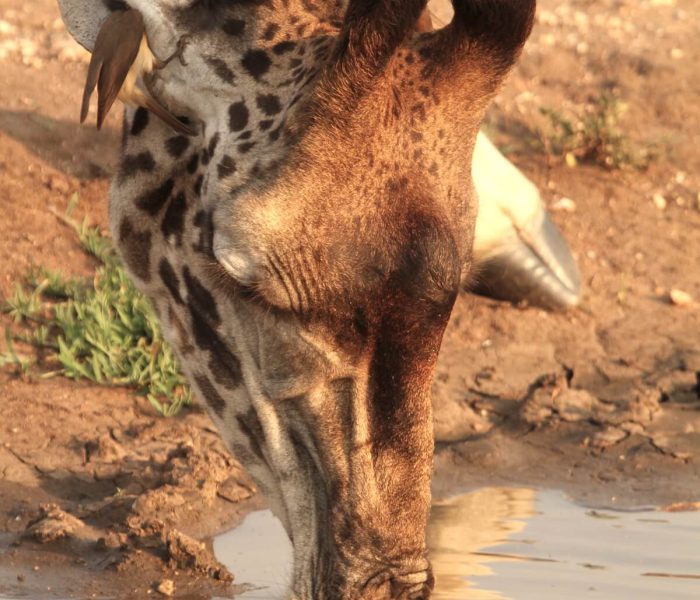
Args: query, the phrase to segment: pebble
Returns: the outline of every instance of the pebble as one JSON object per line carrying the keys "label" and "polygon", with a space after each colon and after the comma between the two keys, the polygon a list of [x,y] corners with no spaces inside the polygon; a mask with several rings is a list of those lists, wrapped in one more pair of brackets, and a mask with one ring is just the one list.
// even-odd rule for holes
{"label": "pebble", "polygon": [[14,33],[16,29],[14,25],[7,21],[2,19],[0,19],[0,34],[6,35]]}
{"label": "pebble", "polygon": [[156,589],[159,593],[165,596],[169,597],[174,595],[175,591],[175,584],[173,580],[167,579],[163,579],[158,585]]}
{"label": "pebble", "polygon": [[664,210],[667,206],[667,201],[665,197],[661,194],[659,193],[655,193],[652,198],[652,200],[655,206],[660,210]]}
{"label": "pebble", "polygon": [[51,190],[56,192],[60,194],[68,194],[70,190],[70,186],[68,182],[64,179],[55,175],[51,175],[48,179],[46,183],[47,187]]}
{"label": "pebble", "polygon": [[0,59],[6,58],[11,54],[15,53],[19,48],[19,44],[17,40],[11,39],[0,42]]}
{"label": "pebble", "polygon": [[671,58],[677,60],[684,58],[685,54],[683,50],[679,48],[672,48],[670,52]]}
{"label": "pebble", "polygon": [[550,26],[554,26],[558,25],[559,20],[557,16],[552,12],[545,9],[541,9],[538,13],[537,19],[541,24]]}
{"label": "pebble", "polygon": [[576,212],[576,204],[571,198],[563,197],[552,204],[549,208],[553,211]]}
{"label": "pebble", "polygon": [[544,46],[548,46],[550,47],[555,45],[556,43],[556,38],[554,34],[548,33],[540,36],[539,41],[540,44]]}
{"label": "pebble", "polygon": [[90,58],[90,53],[66,35],[57,36],[52,42],[50,50],[50,55],[57,57],[59,61],[63,63],[72,62],[89,62]]}
{"label": "pebble", "polygon": [[700,510],[700,502],[677,502],[661,507],[660,511],[661,510],[665,512],[695,512]]}
{"label": "pebble", "polygon": [[692,296],[688,293],[679,289],[675,288],[670,290],[669,294],[669,298],[672,304],[683,307],[689,306],[693,304],[693,300]]}

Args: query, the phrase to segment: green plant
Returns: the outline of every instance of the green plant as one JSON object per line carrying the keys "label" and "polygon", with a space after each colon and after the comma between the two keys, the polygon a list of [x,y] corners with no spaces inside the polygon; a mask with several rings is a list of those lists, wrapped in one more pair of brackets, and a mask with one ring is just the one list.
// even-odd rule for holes
{"label": "green plant", "polygon": [[[13,318],[14,326],[6,331],[6,352],[0,355],[0,365],[16,364],[26,374],[33,365],[40,367],[42,378],[60,374],[73,379],[87,379],[98,384],[132,386],[147,397],[162,415],[173,415],[191,401],[191,393],[171,348],[164,340],[152,308],[146,299],[137,291],[125,272],[108,237],[85,220],[79,224],[69,214],[60,218],[75,230],[82,248],[99,261],[94,276],[89,279],[69,278],[60,273],[41,268],[33,268],[7,301],[3,310]],[[29,344],[35,348],[40,358],[33,360],[17,355],[14,349],[14,341]]]}
{"label": "green plant", "polygon": [[598,164],[610,169],[616,169],[628,167],[641,168],[647,166],[650,156],[646,149],[635,149],[620,127],[620,120],[626,109],[626,104],[606,92],[588,102],[582,114],[569,118],[550,108],[540,108],[540,113],[548,119],[548,128],[539,134],[544,149],[549,155],[565,157],[569,164],[579,162]]}

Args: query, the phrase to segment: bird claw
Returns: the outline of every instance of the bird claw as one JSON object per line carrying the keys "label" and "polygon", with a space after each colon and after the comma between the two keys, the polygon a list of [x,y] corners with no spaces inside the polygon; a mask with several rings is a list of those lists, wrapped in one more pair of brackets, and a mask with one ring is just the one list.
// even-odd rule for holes
{"label": "bird claw", "polygon": [[164,60],[158,60],[154,68],[160,70],[166,67],[173,60],[177,58],[182,66],[187,66],[188,64],[184,57],[184,52],[190,41],[191,35],[185,34],[178,39],[176,50]]}
{"label": "bird claw", "polygon": [[179,38],[175,55],[177,56],[179,61],[182,66],[187,66],[188,64],[184,57],[184,52],[190,42],[191,36],[186,34]]}

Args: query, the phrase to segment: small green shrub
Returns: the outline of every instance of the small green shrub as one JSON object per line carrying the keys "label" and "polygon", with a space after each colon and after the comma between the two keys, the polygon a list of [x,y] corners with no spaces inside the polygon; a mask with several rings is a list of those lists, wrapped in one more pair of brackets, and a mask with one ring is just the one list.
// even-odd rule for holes
{"label": "small green shrub", "polygon": [[635,148],[620,127],[620,120],[626,109],[624,103],[610,94],[604,93],[587,104],[582,114],[569,118],[550,108],[540,108],[540,113],[547,118],[548,127],[540,132],[540,138],[543,148],[549,155],[566,158],[568,162],[577,162],[597,164],[609,169],[632,168],[642,168],[648,165],[650,157],[648,150],[644,148],[639,149]]}
{"label": "small green shrub", "polygon": [[[146,396],[160,413],[167,416],[176,414],[183,406],[191,402],[191,392],[171,348],[164,340],[151,305],[136,289],[124,270],[109,239],[96,227],[74,221],[68,213],[62,220],[74,229],[84,251],[97,259],[98,266],[92,279],[65,277],[62,273],[41,268],[32,268],[23,284],[19,284],[2,309],[13,318],[14,325],[6,329],[6,352],[0,355],[0,366],[14,364],[24,373],[36,372],[40,378],[61,375],[74,379],[86,379],[102,385],[131,386]],[[29,344],[36,349],[36,357],[20,356],[15,349],[15,341]]]}

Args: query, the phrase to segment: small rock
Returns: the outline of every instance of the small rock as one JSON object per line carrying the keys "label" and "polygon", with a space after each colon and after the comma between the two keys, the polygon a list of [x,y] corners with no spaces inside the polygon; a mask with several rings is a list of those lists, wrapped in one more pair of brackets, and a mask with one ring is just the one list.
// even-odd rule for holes
{"label": "small rock", "polygon": [[691,295],[684,291],[676,288],[670,290],[669,294],[669,298],[672,304],[677,306],[686,307],[692,305],[694,301]]}
{"label": "small rock", "polygon": [[665,197],[661,194],[657,193],[653,195],[652,200],[655,206],[660,210],[664,210],[667,206],[667,201]]}
{"label": "small rock", "polygon": [[684,58],[685,54],[683,50],[679,48],[672,48],[670,54],[672,59],[678,60]]}
{"label": "small rock", "polygon": [[79,519],[67,513],[55,504],[45,504],[40,506],[40,513],[37,519],[31,522],[25,531],[25,535],[32,537],[37,541],[41,543],[51,542],[65,538],[71,537],[84,526],[84,523]]}
{"label": "small rock", "polygon": [[52,42],[50,50],[51,55],[57,58],[61,63],[76,62],[89,62],[91,54],[79,45],[67,35],[61,35]]}
{"label": "small rock", "polygon": [[625,431],[619,428],[613,426],[609,426],[604,430],[596,433],[591,441],[590,445],[595,448],[602,449],[612,446],[627,438],[629,434]]}
{"label": "small rock", "polygon": [[253,495],[253,491],[246,486],[241,484],[236,477],[231,477],[218,486],[216,493],[218,496],[230,502],[235,503],[242,501],[249,498]]}
{"label": "small rock", "polygon": [[64,179],[55,175],[53,175],[48,178],[47,185],[50,190],[58,192],[60,194],[68,194],[70,190],[69,183]]}
{"label": "small rock", "polygon": [[642,424],[632,421],[627,421],[629,422],[624,422],[620,424],[620,428],[624,431],[630,434],[637,434],[641,435],[644,434],[644,427]]}
{"label": "small rock", "polygon": [[550,47],[556,45],[556,37],[551,33],[547,33],[540,36],[539,41],[541,45]]}
{"label": "small rock", "polygon": [[175,584],[173,580],[165,579],[158,583],[156,590],[162,595],[170,597],[174,595],[175,589]]}
{"label": "small rock", "polygon": [[555,202],[550,207],[552,211],[556,211],[575,212],[576,208],[576,204],[571,198],[563,197]]}
{"label": "small rock", "polygon": [[4,19],[0,19],[0,34],[6,35],[14,33],[16,29],[14,25]]}
{"label": "small rock", "polygon": [[681,460],[685,461],[691,458],[691,454],[686,451],[677,449],[675,446],[677,440],[675,436],[671,437],[663,434],[657,434],[649,438],[655,448],[668,455]]}
{"label": "small rock", "polygon": [[553,405],[562,421],[575,422],[592,419],[595,415],[595,410],[598,400],[589,392],[585,390],[571,389],[566,388],[562,390],[553,397]]}
{"label": "small rock", "polygon": [[578,161],[575,155],[571,152],[567,152],[565,156],[565,162],[567,166],[571,168],[575,168],[578,164]]}
{"label": "small rock", "polygon": [[38,48],[38,44],[34,40],[27,38],[21,38],[19,41],[19,48],[21,55],[24,60],[29,59],[33,57],[37,54]]}
{"label": "small rock", "polygon": [[165,540],[170,566],[175,569],[190,569],[206,575],[210,578],[225,582],[233,582],[233,576],[224,565],[219,562],[204,544],[176,530],[172,529],[165,534]]}
{"label": "small rock", "polygon": [[9,39],[2,42],[0,42],[0,59],[4,59],[12,54],[16,53],[19,49],[19,44],[17,40],[13,39]]}
{"label": "small rock", "polygon": [[538,21],[544,25],[555,26],[557,25],[559,20],[555,13],[544,9],[540,10],[542,11],[538,11],[538,16],[537,14]]}
{"label": "small rock", "polygon": [[661,507],[660,511],[669,512],[695,512],[700,511],[700,502],[677,502]]}

